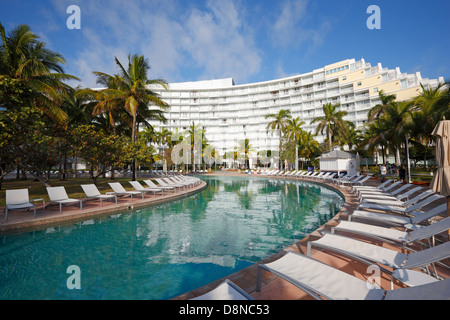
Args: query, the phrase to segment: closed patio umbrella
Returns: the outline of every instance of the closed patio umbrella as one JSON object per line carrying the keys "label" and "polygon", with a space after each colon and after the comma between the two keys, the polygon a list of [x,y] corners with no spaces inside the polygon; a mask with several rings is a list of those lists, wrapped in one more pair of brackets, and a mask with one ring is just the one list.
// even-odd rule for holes
{"label": "closed patio umbrella", "polygon": [[[434,129],[432,133],[436,138],[436,161],[438,168],[436,173],[433,178],[430,186],[432,190],[439,194],[447,197],[447,215],[450,216],[450,120],[445,120],[445,117],[444,120],[439,122]],[[450,229],[449,231],[449,238],[450,236]]]}

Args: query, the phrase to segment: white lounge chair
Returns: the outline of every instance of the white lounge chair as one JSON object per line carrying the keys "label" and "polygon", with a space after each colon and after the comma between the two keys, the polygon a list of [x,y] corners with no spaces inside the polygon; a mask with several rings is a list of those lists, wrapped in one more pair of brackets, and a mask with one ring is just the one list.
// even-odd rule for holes
{"label": "white lounge chair", "polygon": [[355,174],[351,175],[347,175],[340,179],[337,179],[333,181],[337,184],[341,184],[347,181],[349,181],[358,177],[356,176],[358,175]]}
{"label": "white lounge chair", "polygon": [[[31,203],[29,199],[29,193],[28,189],[16,189],[14,190],[6,190],[6,199],[5,216],[5,220],[9,219],[8,218],[8,212],[12,210],[20,210],[24,209],[28,210],[33,207],[34,212],[34,216],[36,216],[36,205]],[[45,202],[44,205],[45,208]]]}
{"label": "white lounge chair", "polygon": [[[373,193],[367,194],[361,194],[359,198],[361,203],[362,202],[373,202],[377,200],[401,200],[406,198],[408,200],[410,195],[411,195],[423,189],[424,188],[419,186],[419,187],[412,188],[404,193],[394,192],[390,194]],[[406,190],[402,187],[398,189],[401,189]]]}
{"label": "white lounge chair", "polygon": [[174,178],[172,177],[168,177],[170,178],[166,178],[165,181],[169,183],[170,185],[170,183],[183,185],[189,187],[193,187],[194,183],[193,182],[183,181],[178,181]]}
{"label": "white lounge chair", "polygon": [[314,178],[318,176],[320,173],[321,172],[314,172],[310,175],[309,176],[310,178]]}
{"label": "white lounge chair", "polygon": [[73,199],[69,198],[64,187],[60,186],[61,187],[47,187],[47,190],[50,200],[51,203],[58,203],[60,208],[60,212],[62,212],[62,205],[64,204],[68,204],[79,203],[80,207],[80,211],[82,208],[82,200],[80,199]]}
{"label": "white lounge chair", "polygon": [[141,195],[143,200],[144,198],[144,194],[146,193],[139,191],[128,191],[118,182],[114,182],[112,183],[108,183],[113,190],[114,194],[115,194],[118,196],[131,196],[131,201],[133,201],[133,195]]}
{"label": "white lounge chair", "polygon": [[170,186],[175,187],[181,189],[182,187],[184,191],[185,189],[185,185],[177,184],[173,183],[169,183],[163,180],[164,179],[157,178],[159,179],[155,179],[155,180],[159,185],[164,186]]}
{"label": "white lounge chair", "polygon": [[338,183],[336,182],[344,179],[345,179],[349,177],[349,174],[347,173],[339,173],[337,177],[330,180],[333,182]]}
{"label": "white lounge chair", "polygon": [[155,194],[155,197],[157,192],[161,192],[163,196],[163,189],[161,188],[155,188],[145,187],[141,185],[138,181],[129,181],[130,184],[138,191],[144,192],[147,193],[153,192],[154,196]]}
{"label": "white lounge chair", "polygon": [[450,279],[435,282],[424,285],[408,288],[392,290],[388,291],[374,287],[369,287],[367,282],[312,258],[292,252],[289,252],[279,259],[270,263],[258,265],[257,291],[261,291],[262,270],[266,270],[293,284],[313,297],[317,299],[350,300],[385,300],[406,299],[410,300],[417,299],[426,299],[431,300],[448,299],[450,292]]}
{"label": "white lounge chair", "polygon": [[333,173],[330,172],[326,172],[325,174],[319,177],[319,179],[324,180],[328,179]]}
{"label": "white lounge chair", "polygon": [[393,198],[388,196],[382,197],[384,196],[374,196],[374,198],[370,197],[371,196],[361,198],[359,203],[375,203],[376,205],[380,205],[399,206],[408,207],[415,204],[420,200],[434,193],[431,189],[421,193],[415,197],[406,201],[402,201],[403,198],[408,198],[412,194],[416,193],[417,191],[422,189],[422,187],[418,187],[408,191],[398,196]]}
{"label": "white lounge chair", "polygon": [[325,172],[319,172],[318,174],[313,177],[317,179],[323,178],[321,177],[324,176],[325,174]]}
{"label": "white lounge chair", "polygon": [[105,199],[115,199],[115,203],[117,204],[117,196],[113,194],[108,194],[104,195],[100,193],[96,185],[94,184],[90,184],[86,185],[81,185],[82,188],[87,197],[88,198],[95,199],[99,199],[100,201],[101,207],[102,205],[102,201]]}
{"label": "white lounge chair", "polygon": [[157,185],[152,182],[154,181],[148,180],[144,180],[144,184],[145,183],[151,188],[158,188],[166,190],[171,190],[175,192],[176,190],[176,188],[175,187],[161,186],[157,186]]}
{"label": "white lounge chair", "polygon": [[181,184],[186,183],[193,187],[197,185],[201,182],[201,180],[197,178],[191,177],[185,178],[187,177],[172,177],[172,181],[176,183],[180,183]]}
{"label": "white lounge chair", "polygon": [[301,171],[295,176],[298,177],[302,177],[308,172],[306,171]]}
{"label": "white lounge chair", "polygon": [[344,173],[339,173],[339,174],[334,172],[330,175],[331,176],[325,179],[331,182],[336,183],[338,183],[335,181],[338,181],[346,177],[347,175]]}
{"label": "white lounge chair", "polygon": [[414,185],[411,184],[405,184],[399,188],[392,191],[391,192],[388,188],[387,191],[384,191],[383,188],[372,189],[368,189],[358,188],[358,186],[354,186],[354,191],[360,195],[361,197],[363,194],[370,195],[374,195],[383,196],[381,195],[390,196],[394,196],[405,190],[410,187]]}
{"label": "white lounge chair", "polygon": [[[409,184],[405,184],[402,186],[394,190],[390,190],[394,187],[398,185],[398,182],[393,182],[395,183],[390,186],[380,190],[358,190],[356,191],[357,195],[361,198],[366,197],[384,197],[382,196],[389,197],[396,197],[402,192],[413,185]],[[423,187],[419,187],[417,188],[421,188]]]}
{"label": "white lounge chair", "polygon": [[350,185],[354,184],[361,180],[365,177],[364,175],[360,175],[352,179],[350,179],[346,181],[341,181],[340,184],[343,185],[345,184]]}
{"label": "white lounge chair", "polygon": [[420,240],[428,239],[440,233],[447,231],[450,227],[450,217],[447,217],[429,225],[422,227],[415,228],[411,231],[404,231],[362,223],[350,221],[340,221],[338,225],[332,228],[332,233],[339,232],[344,232],[356,234],[386,242],[408,244],[416,242]]}
{"label": "white lounge chair", "polygon": [[348,216],[348,221],[361,220],[359,219],[373,221],[395,226],[403,226],[406,228],[411,229],[415,227],[421,223],[438,215],[445,213],[447,209],[447,205],[444,203],[430,210],[426,211],[415,212],[415,216],[413,217],[406,216],[394,214],[380,213],[361,210],[355,210],[352,214]]}
{"label": "white lounge chair", "polygon": [[[412,205],[410,204],[416,201],[417,197],[413,199],[406,201],[404,206],[394,205],[387,205],[372,203],[361,203],[358,205],[358,209],[362,208],[366,210],[370,209],[372,210],[376,210],[392,212],[399,213],[414,215],[414,211],[419,210],[426,205],[430,203],[439,199],[443,198],[443,196],[435,194],[423,200]],[[424,196],[422,194],[418,196]]]}
{"label": "white lounge chair", "polygon": [[369,265],[374,263],[394,269],[394,272],[384,268],[382,269],[386,272],[409,286],[414,286],[441,280],[436,273],[436,277],[422,272],[411,270],[413,269],[426,266],[441,261],[450,257],[450,242],[449,242],[419,251],[406,254],[402,252],[350,238],[331,234],[327,234],[317,240],[308,242],[307,249],[307,255],[310,256],[312,247],[335,252],[346,256]]}
{"label": "white lounge chair", "polygon": [[207,293],[190,300],[253,300],[253,298],[242,289],[231,281],[227,279],[211,291]]}
{"label": "white lounge chair", "polygon": [[[369,192],[388,192],[384,190],[389,187],[391,186],[387,186],[392,183],[390,182],[394,182],[395,184],[395,181],[391,179],[389,179],[377,186],[355,186],[354,185],[353,190],[358,192],[362,191]],[[401,181],[398,182],[401,183]]]}
{"label": "white lounge chair", "polygon": [[[401,184],[402,184],[402,181],[398,180],[400,181],[394,181],[393,183],[386,186],[381,187],[381,188],[376,187],[373,189],[365,189],[365,187],[359,188],[356,186],[355,185],[354,190],[356,190],[357,194],[361,195],[362,194],[391,194],[392,191],[391,190]],[[382,185],[378,186],[380,187]]]}
{"label": "white lounge chair", "polygon": [[353,181],[349,181],[348,184],[352,186],[358,185],[362,185],[372,177],[368,175],[365,176],[362,176],[363,178],[359,180]]}

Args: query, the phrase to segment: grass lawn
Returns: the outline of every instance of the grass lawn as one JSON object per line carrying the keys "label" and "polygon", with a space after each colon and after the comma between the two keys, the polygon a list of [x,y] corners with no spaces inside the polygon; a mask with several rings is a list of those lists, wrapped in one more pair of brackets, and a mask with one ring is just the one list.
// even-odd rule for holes
{"label": "grass lawn", "polygon": [[[29,190],[30,200],[43,198],[47,203],[49,199],[46,188],[40,181],[34,181],[30,178],[26,181],[11,179],[13,180],[4,180],[2,184],[2,190],[0,190],[0,207],[6,205],[6,201],[5,196],[6,190],[28,188]],[[58,179],[51,179],[50,182],[51,186],[64,186],[69,197],[72,198],[84,198],[86,197],[80,185],[85,184],[93,184],[92,179],[88,178],[70,178],[64,182]],[[120,182],[126,190],[134,190],[134,188],[127,182],[132,180],[129,178],[117,178],[113,180],[109,178],[97,178],[97,187],[102,194],[113,191],[108,184],[108,182]],[[143,182],[140,183],[146,186]],[[141,179],[137,180],[141,182]]]}

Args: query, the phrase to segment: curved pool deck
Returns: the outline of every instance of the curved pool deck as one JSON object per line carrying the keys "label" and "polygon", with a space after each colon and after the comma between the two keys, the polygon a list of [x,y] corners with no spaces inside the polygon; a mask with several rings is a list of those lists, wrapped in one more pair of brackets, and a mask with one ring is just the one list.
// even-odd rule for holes
{"label": "curved pool deck", "polygon": [[[0,207],[0,233],[6,234],[23,232],[77,222],[130,209],[135,209],[167,202],[190,196],[205,189],[207,184],[204,180],[199,185],[179,192],[156,196],[148,195],[143,199],[136,197],[132,202],[130,198],[123,198],[118,200],[118,204],[104,200],[102,208],[98,200],[91,200],[83,202],[83,211],[76,205],[68,205],[63,207],[62,213],[59,212],[59,205],[48,206],[44,209],[38,204],[37,214],[34,218],[32,211],[14,211],[9,214],[8,221],[4,221],[4,210]],[[256,263],[246,268],[201,287],[173,298],[172,300],[184,300],[196,297],[213,289],[227,278],[232,281],[248,293],[256,300],[292,300],[313,299],[305,293],[287,282],[267,272],[263,272],[262,283],[262,288],[261,292],[256,292],[257,273],[258,268]],[[347,220],[349,215],[355,210],[358,204],[358,200],[348,187],[339,186],[329,182],[289,177],[257,175],[251,177],[265,177],[296,181],[309,181],[327,186],[341,194],[345,200],[344,204],[339,212],[325,224],[296,243],[261,261],[258,263],[267,263],[278,259],[288,251],[293,251],[305,254],[308,241],[313,241],[321,237],[322,233],[327,232],[341,220]],[[362,279],[367,279],[372,275],[366,272],[367,266],[344,257],[313,250],[312,256],[317,259]],[[382,272],[381,287],[385,289],[390,289],[390,276]],[[230,175],[243,176],[243,174],[226,172],[220,172],[213,175]],[[379,181],[370,179],[368,185],[378,185]],[[402,287],[402,284],[395,283],[394,288]],[[429,206],[434,207],[437,203]],[[445,276],[450,277],[450,273]]]}

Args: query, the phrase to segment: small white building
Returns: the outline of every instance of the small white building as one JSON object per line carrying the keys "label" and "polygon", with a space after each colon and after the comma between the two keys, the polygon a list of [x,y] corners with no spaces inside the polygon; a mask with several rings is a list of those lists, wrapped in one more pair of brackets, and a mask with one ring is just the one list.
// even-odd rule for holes
{"label": "small white building", "polygon": [[349,174],[357,174],[359,170],[357,167],[357,160],[356,156],[350,153],[345,152],[336,147],[334,150],[319,157],[320,163],[320,171],[331,172],[336,172],[338,173],[346,171]]}

